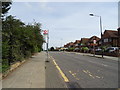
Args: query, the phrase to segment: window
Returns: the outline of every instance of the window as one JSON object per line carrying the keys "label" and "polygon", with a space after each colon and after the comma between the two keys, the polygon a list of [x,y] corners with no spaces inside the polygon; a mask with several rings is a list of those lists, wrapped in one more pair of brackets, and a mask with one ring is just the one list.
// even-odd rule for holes
{"label": "window", "polygon": [[107,38],[103,40],[105,41],[103,42],[108,42],[108,38]]}
{"label": "window", "polygon": [[99,44],[101,44],[101,41],[99,41]]}
{"label": "window", "polygon": [[78,44],[75,44],[75,46],[78,46]]}
{"label": "window", "polygon": [[113,40],[109,39],[109,43],[110,42]]}

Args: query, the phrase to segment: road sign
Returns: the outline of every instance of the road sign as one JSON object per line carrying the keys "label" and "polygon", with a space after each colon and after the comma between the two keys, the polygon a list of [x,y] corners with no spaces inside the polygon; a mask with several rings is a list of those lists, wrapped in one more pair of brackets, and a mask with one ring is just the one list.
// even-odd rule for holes
{"label": "road sign", "polygon": [[96,44],[96,40],[93,40],[93,43]]}
{"label": "road sign", "polygon": [[48,34],[48,30],[44,30],[44,33],[42,34]]}

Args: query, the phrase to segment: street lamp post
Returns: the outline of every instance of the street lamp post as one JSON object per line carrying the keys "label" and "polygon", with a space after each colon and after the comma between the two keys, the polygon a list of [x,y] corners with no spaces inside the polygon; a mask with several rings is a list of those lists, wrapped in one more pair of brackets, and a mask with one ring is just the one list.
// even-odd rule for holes
{"label": "street lamp post", "polygon": [[[91,16],[99,17],[100,25],[101,38],[101,47],[103,45],[102,32],[102,23],[101,16],[92,14],[88,14]],[[103,49],[102,51],[102,59],[103,57]]]}

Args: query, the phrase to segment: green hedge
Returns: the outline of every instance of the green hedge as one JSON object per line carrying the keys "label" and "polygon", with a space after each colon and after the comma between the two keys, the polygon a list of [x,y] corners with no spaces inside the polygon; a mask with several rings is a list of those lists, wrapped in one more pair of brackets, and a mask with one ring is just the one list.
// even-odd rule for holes
{"label": "green hedge", "polygon": [[13,16],[9,15],[11,16],[5,17],[7,18],[3,20],[2,25],[2,60],[3,66],[2,64],[3,71],[7,70],[9,67],[10,63],[15,63],[13,62],[21,61],[25,58],[26,58],[30,57],[33,53],[40,52],[42,50],[43,40],[44,42],[43,37],[41,34],[41,24],[39,23],[35,23],[35,25],[25,25],[21,20],[17,19],[16,20]]}

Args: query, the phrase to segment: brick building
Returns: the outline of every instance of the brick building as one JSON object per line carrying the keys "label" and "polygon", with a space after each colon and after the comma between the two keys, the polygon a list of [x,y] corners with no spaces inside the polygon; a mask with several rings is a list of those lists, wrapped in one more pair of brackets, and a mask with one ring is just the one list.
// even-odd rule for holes
{"label": "brick building", "polygon": [[[118,31],[112,30],[105,30],[102,37],[102,46],[114,47],[118,47]],[[101,45],[101,41],[100,39],[98,43],[99,45],[100,47]]]}

